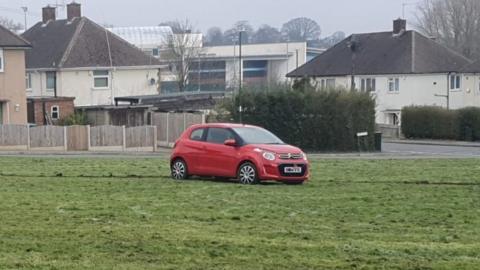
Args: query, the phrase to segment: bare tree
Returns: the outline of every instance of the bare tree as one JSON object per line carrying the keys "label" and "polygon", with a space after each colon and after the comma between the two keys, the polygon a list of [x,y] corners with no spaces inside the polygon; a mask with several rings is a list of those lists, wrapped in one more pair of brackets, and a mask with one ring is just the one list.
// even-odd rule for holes
{"label": "bare tree", "polygon": [[480,1],[476,0],[425,0],[418,6],[416,15],[417,19],[416,25],[418,29],[427,35],[437,39],[438,41],[464,55],[471,58],[480,56]]}
{"label": "bare tree", "polygon": [[212,46],[215,45],[222,45],[224,42],[224,38],[222,29],[218,27],[210,27],[212,28],[208,29],[206,36],[206,42],[207,44]]}
{"label": "bare tree", "polygon": [[12,20],[4,17],[0,17],[0,25],[1,25],[13,32],[18,33],[19,31],[24,29],[24,27],[22,24],[18,23],[16,23]]}
{"label": "bare tree", "polygon": [[252,41],[254,43],[273,43],[282,41],[282,36],[280,32],[277,28],[265,24],[261,26],[260,26],[257,31],[253,34]]}
{"label": "bare tree", "polygon": [[239,36],[239,32],[242,31],[242,43],[245,44],[250,43],[252,37],[254,32],[254,30],[250,23],[248,21],[242,20],[244,21],[240,21],[236,22],[232,28],[225,31],[224,36],[225,42],[227,42],[230,44],[234,41],[238,40]]}
{"label": "bare tree", "polygon": [[194,62],[198,60],[202,51],[202,41],[201,34],[197,34],[192,24],[187,20],[183,21],[178,21],[172,22],[172,29],[176,29],[173,33],[169,33],[165,38],[165,46],[168,51],[164,53],[163,60],[167,61],[173,74],[175,75],[179,91],[184,92],[189,83],[189,76],[191,68]]}
{"label": "bare tree", "polygon": [[175,20],[177,21],[166,21],[159,24],[159,26],[166,26],[170,27],[174,34],[182,33],[185,29],[183,27],[186,22],[188,22],[187,20],[185,21],[181,21]]}
{"label": "bare tree", "polygon": [[321,29],[317,22],[311,19],[303,17],[293,19],[286,23],[282,27],[282,34],[286,36],[290,41],[305,41],[316,40],[320,38],[321,33]]}

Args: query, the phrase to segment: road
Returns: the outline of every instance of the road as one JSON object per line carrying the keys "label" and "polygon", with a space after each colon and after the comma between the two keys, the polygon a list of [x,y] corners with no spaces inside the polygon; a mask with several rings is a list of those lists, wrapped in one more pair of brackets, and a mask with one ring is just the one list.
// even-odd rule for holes
{"label": "road", "polygon": [[[414,159],[437,158],[480,158],[480,146],[474,147],[475,146],[443,145],[413,144],[409,143],[384,142],[382,146],[383,153],[312,153],[308,154],[309,158],[314,159]],[[82,152],[67,152],[69,153],[55,152],[0,152],[0,156],[34,157],[69,158],[75,158],[79,157],[88,158],[156,158],[164,160],[168,159],[171,149],[159,148],[157,153],[138,153],[134,152],[118,153],[104,153]]]}
{"label": "road", "polygon": [[442,145],[429,145],[415,144],[393,143],[383,143],[382,148],[384,154],[388,155],[411,156],[420,156],[443,157],[448,157],[467,158],[476,157],[480,158],[480,147],[458,146],[452,145],[448,146]]}

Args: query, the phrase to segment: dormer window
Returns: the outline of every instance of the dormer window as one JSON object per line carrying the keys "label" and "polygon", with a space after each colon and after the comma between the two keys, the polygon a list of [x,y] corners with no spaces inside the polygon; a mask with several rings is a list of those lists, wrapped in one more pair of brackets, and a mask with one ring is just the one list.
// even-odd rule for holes
{"label": "dormer window", "polygon": [[454,91],[458,91],[461,90],[461,76],[456,74],[451,74],[449,80],[449,86],[450,90]]}

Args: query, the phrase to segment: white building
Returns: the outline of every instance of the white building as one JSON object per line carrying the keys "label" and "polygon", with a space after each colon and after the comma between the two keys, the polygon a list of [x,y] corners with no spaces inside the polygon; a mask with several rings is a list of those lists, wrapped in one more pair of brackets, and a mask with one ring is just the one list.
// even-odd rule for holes
{"label": "white building", "polygon": [[114,103],[114,97],[137,95],[153,95],[159,93],[159,70],[163,67],[157,59],[147,55],[137,48],[87,18],[81,16],[81,5],[76,3],[70,3],[67,8],[68,18],[64,20],[56,20],[54,7],[43,7],[43,20],[21,35],[32,43],[33,49],[27,52],[26,60],[27,68],[27,95],[31,97],[41,97],[58,96],[75,97],[75,106],[109,105]]}
{"label": "white building", "polygon": [[[203,37],[201,33],[191,33],[188,39],[194,41],[196,46],[201,46],[199,59],[195,60],[191,68],[187,91],[222,91],[233,89],[239,85],[240,76],[244,84],[261,84],[286,81],[286,74],[292,71],[323,51],[322,49],[307,48],[306,42],[259,44],[242,44],[242,72],[240,72],[240,50],[239,45],[211,46],[203,46],[201,41]],[[166,48],[166,37],[174,33],[169,27],[157,26],[149,27],[116,27],[108,29],[138,47],[143,51],[158,58],[166,63],[162,55]],[[176,92],[178,88],[175,76],[169,69],[162,70],[161,85],[162,93]]]}
{"label": "white building", "polygon": [[462,82],[462,76],[457,74],[465,66],[469,64],[470,60],[430,39],[417,32],[406,30],[406,21],[398,19],[394,23],[394,30],[390,32],[359,34],[352,35],[303,66],[287,75],[293,78],[307,77],[313,78],[318,88],[342,87],[346,89],[356,89],[360,91],[368,91],[376,100],[376,123],[396,125],[400,124],[402,107],[412,105],[433,105],[454,108],[459,108],[467,106],[480,106],[479,91],[473,91],[475,82],[479,80],[478,76],[464,76]]}
{"label": "white building", "polygon": [[[170,35],[175,35],[170,26],[142,26],[138,27],[134,26],[132,27],[117,27],[107,28],[108,30],[132,44],[139,48],[147,54],[161,59],[161,53],[167,49],[168,39]],[[190,33],[188,34],[180,34],[183,36],[187,36],[187,39],[192,41],[196,46],[200,45],[201,46],[203,42],[203,33]]]}
{"label": "white building", "polygon": [[[241,79],[243,85],[262,85],[272,83],[284,82],[288,73],[306,62],[307,47],[305,42],[297,43],[248,44],[242,46],[242,64],[240,68],[240,48],[238,45],[222,46],[213,46],[205,47],[201,50],[200,57],[192,64],[190,72],[188,90],[193,91],[224,91],[227,89],[235,89],[239,84],[239,79]],[[166,79],[162,84],[162,92],[174,92],[176,86],[174,81]]]}

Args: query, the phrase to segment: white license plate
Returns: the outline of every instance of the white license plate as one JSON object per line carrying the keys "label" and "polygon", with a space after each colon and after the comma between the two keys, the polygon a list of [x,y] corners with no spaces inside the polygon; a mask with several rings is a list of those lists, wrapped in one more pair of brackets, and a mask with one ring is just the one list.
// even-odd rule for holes
{"label": "white license plate", "polygon": [[285,173],[302,173],[302,168],[300,167],[285,167],[284,170]]}

